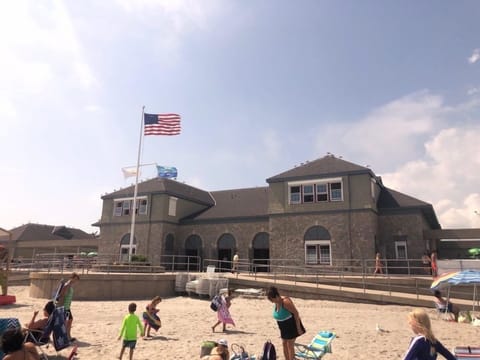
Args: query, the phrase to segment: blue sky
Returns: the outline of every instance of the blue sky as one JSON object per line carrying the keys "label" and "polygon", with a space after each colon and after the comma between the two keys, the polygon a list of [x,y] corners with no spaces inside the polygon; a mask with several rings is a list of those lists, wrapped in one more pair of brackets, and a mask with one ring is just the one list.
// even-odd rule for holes
{"label": "blue sky", "polygon": [[[180,181],[207,190],[215,190],[265,186],[265,179],[329,152],[360,165],[369,165],[376,174],[382,176],[385,185],[433,204],[442,227],[480,227],[480,160],[480,45],[478,18],[480,10],[479,1],[258,1],[199,0],[183,1],[138,0],[84,1],[20,1],[0,3],[0,152],[2,166],[0,181],[4,203],[0,211],[0,227],[10,229],[28,222],[78,227],[90,232],[98,230],[90,226],[101,217],[102,195],[133,183],[124,179],[120,168],[136,164],[142,105],[151,113],[178,112],[182,117],[182,135],[173,137],[149,136],[143,142],[142,162],[178,167]],[[141,178],[154,177],[154,167],[145,167]]]}

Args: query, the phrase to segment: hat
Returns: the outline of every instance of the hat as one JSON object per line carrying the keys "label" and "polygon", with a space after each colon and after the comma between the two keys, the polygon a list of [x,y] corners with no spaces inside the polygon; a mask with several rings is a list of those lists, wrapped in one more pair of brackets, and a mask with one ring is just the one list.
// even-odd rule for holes
{"label": "hat", "polygon": [[218,345],[222,345],[223,346],[228,347],[228,343],[227,340],[223,339],[221,339],[218,341]]}

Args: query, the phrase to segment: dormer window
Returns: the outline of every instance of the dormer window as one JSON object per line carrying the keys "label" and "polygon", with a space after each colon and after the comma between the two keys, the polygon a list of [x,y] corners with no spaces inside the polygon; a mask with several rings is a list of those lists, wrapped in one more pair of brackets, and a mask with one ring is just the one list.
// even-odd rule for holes
{"label": "dormer window", "polygon": [[[127,199],[118,199],[114,200],[114,211],[113,216],[127,216],[131,215],[131,210],[133,207],[133,198],[129,198]],[[146,215],[147,213],[148,202],[146,197],[140,197],[136,199],[136,215]]]}
{"label": "dormer window", "polygon": [[329,202],[334,202],[343,201],[343,187],[341,178],[337,178],[335,179],[325,179],[312,181],[298,182],[293,182],[289,183],[289,203],[293,204]]}

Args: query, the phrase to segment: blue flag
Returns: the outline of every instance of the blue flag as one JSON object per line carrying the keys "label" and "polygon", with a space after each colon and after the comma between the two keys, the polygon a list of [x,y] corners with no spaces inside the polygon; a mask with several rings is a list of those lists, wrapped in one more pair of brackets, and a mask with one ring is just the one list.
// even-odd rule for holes
{"label": "blue flag", "polygon": [[160,166],[156,165],[157,169],[158,177],[164,178],[175,179],[177,178],[177,168],[175,167]]}

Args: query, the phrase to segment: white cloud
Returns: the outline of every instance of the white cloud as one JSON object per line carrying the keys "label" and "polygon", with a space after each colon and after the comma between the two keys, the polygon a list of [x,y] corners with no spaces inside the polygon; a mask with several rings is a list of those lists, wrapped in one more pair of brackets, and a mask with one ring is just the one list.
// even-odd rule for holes
{"label": "white cloud", "polygon": [[473,87],[469,89],[468,88],[467,95],[472,96],[480,92],[480,88],[477,87]]}
{"label": "white cloud", "polygon": [[468,62],[472,64],[480,60],[480,49],[478,48],[476,49],[474,49],[472,55],[468,58]]}
{"label": "white cloud", "polygon": [[423,149],[423,144],[429,137],[435,129],[441,128],[445,114],[449,109],[443,105],[443,99],[439,96],[433,95],[426,91],[422,91],[401,98],[379,107],[372,111],[363,118],[357,121],[344,124],[336,122],[326,128],[318,129],[317,153],[331,152],[354,160],[363,159],[364,164],[371,164],[373,168],[392,169],[392,164],[402,163],[417,156]]}
{"label": "white cloud", "polygon": [[480,126],[468,126],[468,127],[444,129],[437,133],[430,141],[425,144],[425,153],[420,160],[406,162],[393,172],[382,175],[386,186],[393,188],[433,204],[442,227],[480,227],[480,217],[475,216],[474,210],[480,209],[480,190],[478,186],[480,182],[480,173],[478,169],[480,165],[480,154],[478,144],[480,136]]}

